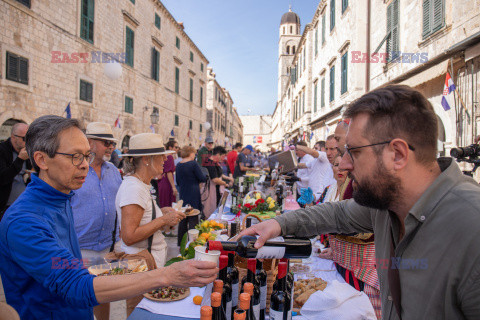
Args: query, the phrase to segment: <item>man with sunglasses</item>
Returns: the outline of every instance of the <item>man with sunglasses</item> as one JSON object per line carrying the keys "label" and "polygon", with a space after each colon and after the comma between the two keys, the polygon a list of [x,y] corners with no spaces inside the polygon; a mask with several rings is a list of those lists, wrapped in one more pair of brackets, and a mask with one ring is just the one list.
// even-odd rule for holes
{"label": "man with sunglasses", "polygon": [[30,170],[31,167],[25,147],[25,135],[28,129],[28,125],[24,123],[17,123],[13,125],[10,138],[0,144],[0,221],[5,211],[18,197],[26,188],[26,170]]}
{"label": "man with sunglasses", "polygon": [[[113,250],[115,244],[119,239],[117,216],[115,206],[116,195],[122,181],[121,176],[117,168],[109,161],[117,141],[109,124],[98,122],[93,122],[87,125],[86,132],[91,152],[95,155],[90,166],[83,186],[77,190],[71,200],[75,226],[75,230],[77,235],[84,263],[87,267],[105,263],[104,257],[108,252]],[[110,304],[102,304],[94,308],[95,315],[98,320],[109,319]]]}
{"label": "man with sunglasses", "polygon": [[431,103],[418,90],[402,85],[390,85],[369,92],[350,104],[344,115],[351,119],[346,138],[345,153],[340,164],[341,169],[349,171],[354,181],[353,199],[322,204],[288,213],[253,226],[239,235],[260,235],[254,247],[259,248],[269,239],[281,235],[310,236],[330,232],[344,233],[361,232],[373,232],[375,237],[375,260],[380,286],[382,316],[383,320],[412,319],[480,319],[480,239],[477,234],[480,229],[480,186],[470,177],[465,176],[453,158],[437,158],[438,125],[437,116]]}

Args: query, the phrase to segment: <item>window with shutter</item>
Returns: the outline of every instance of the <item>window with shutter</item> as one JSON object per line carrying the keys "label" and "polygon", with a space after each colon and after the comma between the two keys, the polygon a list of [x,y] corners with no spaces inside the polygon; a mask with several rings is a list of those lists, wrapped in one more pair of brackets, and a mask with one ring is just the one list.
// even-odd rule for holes
{"label": "window with shutter", "polygon": [[31,4],[30,0],[18,0],[16,1],[28,7],[29,8],[31,8]]}
{"label": "window with shutter", "polygon": [[200,69],[202,73],[204,70],[204,66],[202,62],[200,65]]}
{"label": "window with shutter", "polygon": [[318,52],[318,25],[316,29],[315,27],[315,56],[317,56]]}
{"label": "window with shutter", "polygon": [[326,22],[326,16],[325,12],[322,16],[322,45],[324,44],[326,40],[325,38]]}
{"label": "window with shutter", "polygon": [[82,0],[81,19],[81,24],[80,37],[88,42],[93,43],[94,25],[94,0]]}
{"label": "window with shutter", "polygon": [[125,112],[133,114],[133,99],[127,96],[125,96]]}
{"label": "window with shutter", "polygon": [[313,112],[316,113],[317,111],[317,87],[318,83],[316,81],[314,84],[314,95],[313,100],[314,108]]}
{"label": "window with shutter", "polygon": [[92,102],[93,100],[93,84],[83,80],[80,80],[80,100],[82,100],[88,102]]}
{"label": "window with shutter", "polygon": [[305,89],[302,93],[302,114],[305,113]]}
{"label": "window with shutter", "polygon": [[190,79],[190,92],[189,99],[192,103],[193,101],[193,79]]}
{"label": "window with shutter", "polygon": [[332,66],[330,70],[330,93],[329,100],[330,102],[334,101],[335,83],[335,66]]}
{"label": "window with shutter", "polygon": [[194,60],[194,56],[193,52],[190,51],[190,61],[193,62]]}
{"label": "window with shutter", "polygon": [[399,57],[399,0],[394,0],[387,8],[387,35],[388,33],[387,42],[387,55],[388,53],[387,61],[392,61]]}
{"label": "window with shutter", "polygon": [[126,46],[125,44],[126,52],[126,64],[132,67],[134,66],[134,31],[127,26],[126,29],[126,42],[125,40]]}
{"label": "window with shutter", "polygon": [[158,52],[154,46],[152,49],[152,63],[151,68],[152,66],[151,73],[152,79],[156,80],[154,81],[159,81],[159,71],[160,59],[160,55],[159,50]]}
{"label": "window with shutter", "polygon": [[193,128],[193,123],[191,119],[189,122],[189,129],[192,130]]}
{"label": "window with shutter", "polygon": [[175,91],[178,95],[179,93],[179,68],[177,67],[175,67]]}
{"label": "window with shutter", "polygon": [[200,107],[203,107],[203,87],[200,87]]}
{"label": "window with shutter", "polygon": [[330,31],[332,31],[335,26],[335,0],[331,0],[330,3]]}
{"label": "window with shutter", "polygon": [[325,78],[322,78],[321,85],[321,108],[325,107]]}
{"label": "window with shutter", "polygon": [[174,121],[174,125],[177,126],[179,126],[179,116],[177,115],[175,115]]}
{"label": "window with shutter", "polygon": [[342,0],[342,15],[348,7],[348,0]]}
{"label": "window with shutter", "polygon": [[156,28],[160,30],[161,28],[161,20],[160,16],[156,13],[155,14],[155,24]]}
{"label": "window with shutter", "polygon": [[199,132],[202,132],[203,131],[203,127],[201,123],[199,126]]}
{"label": "window with shutter", "polygon": [[179,50],[180,48],[180,40],[177,36],[176,38],[176,46]]}
{"label": "window with shutter", "polygon": [[28,84],[29,77],[28,76],[29,61],[25,58],[11,53],[7,51],[6,54],[6,79],[24,84]]}
{"label": "window with shutter", "polygon": [[348,75],[348,52],[347,52],[342,56],[341,61],[341,94],[342,94],[348,91],[348,85],[347,87],[348,81],[347,77]]}

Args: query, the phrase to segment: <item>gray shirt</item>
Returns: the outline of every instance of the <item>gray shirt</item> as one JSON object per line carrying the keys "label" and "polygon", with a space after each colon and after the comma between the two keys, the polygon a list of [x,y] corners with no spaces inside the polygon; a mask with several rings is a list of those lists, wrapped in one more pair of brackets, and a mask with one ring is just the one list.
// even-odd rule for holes
{"label": "gray shirt", "polygon": [[442,158],[438,160],[442,172],[410,210],[405,220],[405,236],[399,241],[399,220],[394,213],[360,206],[353,200],[327,203],[281,215],[275,219],[280,223],[283,234],[302,236],[312,236],[325,233],[331,233],[375,232],[376,266],[380,282],[382,309],[382,319],[398,319],[389,288],[388,275],[392,234],[394,239],[395,255],[393,266],[399,269],[401,292],[401,314],[403,320],[417,319],[480,319],[480,187],[474,180],[462,174],[457,164],[450,158]]}
{"label": "gray shirt", "polygon": [[[24,161],[22,168],[18,174],[15,177],[12,183],[12,188],[7,202],[7,206],[8,206],[12,205],[15,201],[24,191],[26,187],[26,185],[23,176],[25,173],[26,168],[26,164]],[[17,154],[14,150],[13,153],[13,160],[15,160],[18,156],[18,152]]]}

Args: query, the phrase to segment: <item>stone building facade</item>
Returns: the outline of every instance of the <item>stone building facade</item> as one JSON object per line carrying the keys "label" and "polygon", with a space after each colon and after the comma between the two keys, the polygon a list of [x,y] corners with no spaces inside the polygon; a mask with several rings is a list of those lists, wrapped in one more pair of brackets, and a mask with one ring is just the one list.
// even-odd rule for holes
{"label": "stone building facade", "polygon": [[247,145],[252,145],[255,149],[259,149],[260,151],[265,152],[269,151],[269,147],[271,144],[271,134],[272,130],[271,126],[272,122],[272,117],[269,115],[249,115],[245,116],[240,116],[242,122],[244,127],[244,131],[243,142],[244,146]]}
{"label": "stone building facade", "polygon": [[[182,145],[186,144],[199,145],[201,136],[206,137],[202,127],[207,117],[207,68],[209,61],[185,32],[183,24],[176,21],[164,5],[158,0],[139,1],[129,0],[108,1],[104,0],[46,1],[30,0],[6,0],[0,2],[0,120],[2,139],[7,133],[8,126],[17,121],[32,122],[36,117],[47,114],[66,115],[65,110],[69,103],[72,117],[77,118],[85,125],[93,121],[100,121],[112,124],[118,119],[120,125],[114,128],[114,134],[123,144],[128,142],[129,137],[137,133],[154,131],[164,136],[166,142],[172,136]],[[120,77],[109,76],[113,60],[119,61]]]}
{"label": "stone building facade", "polygon": [[[332,133],[346,106],[364,93],[383,85],[397,83],[407,84],[418,89],[427,96],[434,107],[439,119],[439,155],[448,154],[451,147],[469,145],[479,133],[478,127],[480,83],[478,76],[480,72],[480,8],[477,1],[469,0],[458,2],[451,0],[430,1],[426,0],[321,0],[318,5],[312,21],[306,25],[297,45],[297,50],[290,64],[286,66],[279,66],[279,78],[283,78],[283,70],[287,71],[287,84],[279,87],[279,98],[272,119],[272,145],[277,146],[300,139],[306,139],[312,146],[315,141],[322,140]],[[447,69],[457,87],[453,109],[446,112],[441,105],[442,95]],[[284,18],[292,13],[287,11],[279,25],[282,31]],[[282,35],[280,35],[280,46],[282,46]]]}

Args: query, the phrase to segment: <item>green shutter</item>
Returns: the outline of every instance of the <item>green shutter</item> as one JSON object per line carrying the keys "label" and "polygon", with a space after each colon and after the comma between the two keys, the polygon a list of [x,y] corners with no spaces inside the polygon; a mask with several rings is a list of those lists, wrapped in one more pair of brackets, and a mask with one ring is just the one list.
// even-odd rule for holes
{"label": "green shutter", "polygon": [[202,132],[203,131],[203,127],[201,123],[199,126],[199,132]]}
{"label": "green shutter", "polygon": [[433,1],[431,0],[424,0],[423,3],[423,26],[422,37],[424,38],[428,36],[431,32],[432,28],[432,23],[431,12],[432,14],[431,6]]}
{"label": "green shutter", "polygon": [[88,102],[92,102],[93,100],[93,84],[82,80],[80,80],[80,100],[82,100]]}
{"label": "green shutter", "polygon": [[329,100],[330,102],[334,101],[335,97],[334,98],[335,86],[335,66],[332,66],[330,70],[330,95]]}
{"label": "green shutter", "polygon": [[190,94],[189,99],[192,103],[193,101],[193,79],[190,79]]}
{"label": "green shutter", "polygon": [[445,18],[444,0],[433,0],[433,28],[432,32],[435,32],[443,27]]}
{"label": "green shutter", "polygon": [[158,51],[157,51],[154,46],[152,49],[152,57],[151,72],[151,76],[153,80],[159,81],[159,65],[160,55]]}
{"label": "green shutter", "polygon": [[317,56],[318,52],[318,25],[316,29],[315,27],[315,56]]}
{"label": "green shutter", "polygon": [[177,67],[175,67],[175,91],[178,95],[179,93],[179,68]]}
{"label": "green shutter", "polygon": [[342,0],[342,15],[348,7],[348,0]]}
{"label": "green shutter", "polygon": [[324,44],[326,39],[325,37],[326,25],[326,16],[325,12],[322,16],[322,44]]}
{"label": "green shutter", "polygon": [[398,57],[399,51],[399,0],[394,0],[387,8],[387,34],[389,35],[387,39],[387,45],[388,61],[394,60]]}
{"label": "green shutter", "polygon": [[321,108],[325,107],[325,78],[322,78],[321,85]]}
{"label": "green shutter", "polygon": [[155,26],[159,29],[161,29],[161,21],[160,17],[156,12],[155,15]]}
{"label": "green shutter", "polygon": [[189,129],[192,130],[193,128],[193,123],[191,119],[189,122]]}
{"label": "green shutter", "polygon": [[193,62],[194,60],[194,56],[193,52],[190,51],[190,61]]}
{"label": "green shutter", "polygon": [[347,88],[348,81],[347,83],[348,69],[348,52],[347,52],[342,56],[341,63],[341,74],[342,72],[341,79],[341,92],[342,94],[348,91],[348,86]]}
{"label": "green shutter", "polygon": [[313,101],[314,103],[314,111],[312,112],[316,113],[317,111],[317,88],[318,84],[317,81],[314,85],[314,99],[313,97],[314,101]]}
{"label": "green shutter", "polygon": [[302,113],[305,113],[305,91],[303,91],[302,96]]}
{"label": "green shutter", "polygon": [[200,65],[200,69],[202,73],[204,70],[204,66],[202,62]]}
{"label": "green shutter", "polygon": [[176,38],[176,46],[179,50],[180,48],[180,40],[177,36]]}
{"label": "green shutter", "polygon": [[200,107],[203,107],[203,87],[200,87]]}
{"label": "green shutter", "polygon": [[131,3],[135,4],[135,0],[130,0],[131,2]]}
{"label": "green shutter", "polygon": [[332,31],[335,26],[335,0],[331,0],[330,3],[330,31]]}
{"label": "green shutter", "polygon": [[126,51],[126,64],[132,67],[134,66],[134,31],[127,26],[126,29],[126,47],[125,45]]}
{"label": "green shutter", "polygon": [[174,119],[175,123],[175,126],[179,126],[179,116],[177,115],[176,114]]}
{"label": "green shutter", "polygon": [[94,23],[94,0],[82,0],[81,19],[81,24],[80,37],[88,42],[93,43]]}
{"label": "green shutter", "polygon": [[125,96],[125,112],[133,114],[133,99],[127,96]]}

